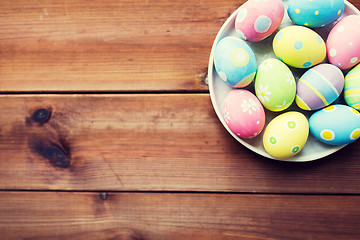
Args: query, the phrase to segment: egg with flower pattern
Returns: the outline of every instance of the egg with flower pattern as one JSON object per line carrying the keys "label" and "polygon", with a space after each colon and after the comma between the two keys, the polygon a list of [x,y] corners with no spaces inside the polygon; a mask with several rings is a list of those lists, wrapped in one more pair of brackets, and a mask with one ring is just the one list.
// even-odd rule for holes
{"label": "egg with flower pattern", "polygon": [[214,52],[214,63],[216,71],[220,78],[232,87],[237,88],[241,88],[246,86],[250,84],[253,80],[255,76],[257,69],[257,62],[254,54],[252,50],[245,41],[239,38],[232,36],[227,36],[219,41],[216,46]]}
{"label": "egg with flower pattern", "polygon": [[237,137],[246,138],[252,138],[258,135],[262,130],[265,124],[265,113],[263,107],[259,101],[254,94],[247,90],[241,89],[233,89],[226,96],[223,108],[223,119],[229,128]]}
{"label": "egg with flower pattern", "polygon": [[309,133],[309,126],[307,118],[303,114],[299,112],[294,111],[290,111],[279,115],[272,119],[269,123],[265,129],[263,136],[263,145],[267,153],[276,158],[281,159],[289,158],[294,156],[298,154],[304,147],[307,141]]}
{"label": "egg with flower pattern", "polygon": [[259,65],[257,73],[255,80],[255,91],[256,95],[266,109],[273,111],[282,111],[286,109],[291,105],[295,98],[296,92],[296,84],[295,79],[290,69],[284,63],[277,59],[273,58],[269,58],[264,61]]}
{"label": "egg with flower pattern", "polygon": [[341,145],[348,144],[357,140],[360,136],[360,113],[355,109],[346,105],[336,104],[327,107],[314,113],[309,119],[310,129],[313,136],[322,142],[332,145]]}
{"label": "egg with flower pattern", "polygon": [[313,30],[306,27],[293,25],[294,26],[289,26],[282,29],[275,35],[273,42],[273,49],[276,56],[282,61],[288,65],[293,67],[300,68],[308,68],[320,63],[325,59],[326,55],[326,48],[325,43],[318,33]]}

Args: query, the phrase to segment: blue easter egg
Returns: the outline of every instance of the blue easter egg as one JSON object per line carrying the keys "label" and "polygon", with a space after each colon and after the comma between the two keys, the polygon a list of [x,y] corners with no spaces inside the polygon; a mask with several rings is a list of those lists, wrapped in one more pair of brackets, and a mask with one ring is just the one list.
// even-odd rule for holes
{"label": "blue easter egg", "polygon": [[346,105],[336,104],[327,107],[314,113],[310,118],[309,121],[310,130],[313,136],[322,142],[332,145],[341,145],[348,144],[357,140],[360,136],[360,113],[355,109]]}
{"label": "blue easter egg", "polygon": [[342,13],[344,12],[345,6],[344,0],[289,0],[288,4],[288,8],[287,12],[291,20],[298,25],[310,27],[322,27],[332,23],[341,16]]}
{"label": "blue easter egg", "polygon": [[217,72],[221,79],[227,83],[232,87],[237,88],[241,88],[246,86],[250,84],[253,80],[256,74],[257,68],[257,62],[254,54],[252,50],[245,41],[239,38],[231,36],[229,36],[220,40],[217,44],[214,51],[214,60],[215,68]]}

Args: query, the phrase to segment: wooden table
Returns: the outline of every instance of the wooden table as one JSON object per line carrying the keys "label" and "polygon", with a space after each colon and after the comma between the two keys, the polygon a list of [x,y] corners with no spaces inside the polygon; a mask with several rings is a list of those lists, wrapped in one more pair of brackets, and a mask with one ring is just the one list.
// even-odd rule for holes
{"label": "wooden table", "polygon": [[[329,157],[306,163],[290,163],[275,161],[259,156],[241,145],[224,129],[213,110],[206,81],[208,60],[213,40],[222,24],[244,1],[228,0],[197,1],[161,0],[106,0],[98,1],[54,0],[44,1],[26,0],[11,1],[1,0],[0,8],[0,238],[36,240],[51,239],[109,239],[144,240],[223,239],[360,239],[360,142],[353,143]],[[350,1],[360,10],[360,0]]]}

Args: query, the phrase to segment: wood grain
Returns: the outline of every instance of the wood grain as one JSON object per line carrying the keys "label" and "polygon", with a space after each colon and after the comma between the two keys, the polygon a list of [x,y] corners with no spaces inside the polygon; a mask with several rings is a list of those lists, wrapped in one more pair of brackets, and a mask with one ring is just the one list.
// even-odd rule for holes
{"label": "wood grain", "polygon": [[[12,92],[33,91],[41,92],[54,91],[58,92],[65,91],[75,92],[85,91],[183,91],[204,92],[208,90],[206,83],[207,67],[212,43],[221,26],[231,13],[246,1],[220,0],[206,1],[190,0],[186,1],[176,0],[170,3],[166,0],[128,1],[105,0],[101,1],[65,0],[55,0],[47,2],[33,0],[29,1],[0,1],[0,68],[0,91]],[[353,5],[360,9],[360,0],[352,0]]]}
{"label": "wood grain", "polygon": [[[351,144],[340,151],[326,158],[307,163],[286,163],[263,158],[242,146],[227,133],[217,118],[211,105],[208,94],[123,94],[113,95],[0,95],[0,189],[105,190],[120,191],[124,190],[157,191],[167,190],[184,191],[262,192],[275,193],[360,193],[360,168],[359,141]],[[48,121],[45,114],[39,116],[35,114],[40,108],[52,113]]]}
{"label": "wood grain", "polygon": [[[178,0],[110,0],[94,1],[74,0],[20,1],[0,1],[0,238],[8,240],[83,239],[153,240],[172,240],[195,239],[218,240],[249,239],[253,240],[356,239],[360,236],[360,142],[353,143],[331,156],[310,163],[289,163],[270,160],[259,156],[242,146],[229,135],[218,120],[210,102],[206,80],[208,60],[212,43],[222,24],[245,0],[182,1]],[[360,10],[360,0],[350,1]]]}
{"label": "wood grain", "polygon": [[207,91],[207,86],[204,82],[212,43],[220,27],[227,18],[242,2],[231,0],[200,1],[190,0],[185,2],[178,0],[170,2],[166,0],[126,1],[105,0],[100,1],[59,0],[47,2],[21,0],[23,1],[0,1],[0,18],[2,23],[0,27],[0,91],[149,91],[158,90],[181,91]]}
{"label": "wood grain", "polygon": [[225,240],[236,239],[274,239],[278,240],[321,239],[356,239],[360,234],[360,196],[309,196],[285,195],[189,194],[147,193],[109,193],[106,200],[102,200],[97,193],[43,192],[2,192],[0,196],[0,231],[7,240],[18,239],[35,240],[54,239],[82,239],[161,240],[205,239],[210,240],[221,239]]}

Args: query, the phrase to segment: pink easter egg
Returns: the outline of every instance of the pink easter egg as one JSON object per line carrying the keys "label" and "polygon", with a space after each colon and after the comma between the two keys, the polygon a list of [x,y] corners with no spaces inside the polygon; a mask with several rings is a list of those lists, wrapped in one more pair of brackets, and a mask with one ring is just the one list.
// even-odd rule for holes
{"label": "pink easter egg", "polygon": [[350,68],[354,66],[360,62],[360,15],[351,15],[344,18],[336,24],[330,32],[326,43],[328,60],[332,64],[338,67],[343,70]]}
{"label": "pink easter egg", "polygon": [[256,136],[261,132],[264,127],[265,123],[265,114],[263,106],[254,94],[247,90],[241,89],[232,89],[228,94],[225,99],[223,111],[223,118],[230,130],[237,136],[243,138],[252,138]]}
{"label": "pink easter egg", "polygon": [[279,26],[283,18],[284,14],[284,8],[282,0],[249,0],[239,8],[235,22],[235,28],[238,35],[243,39],[247,41],[253,42],[257,42],[267,37],[273,33]]}

